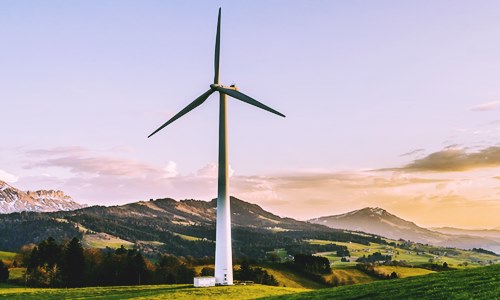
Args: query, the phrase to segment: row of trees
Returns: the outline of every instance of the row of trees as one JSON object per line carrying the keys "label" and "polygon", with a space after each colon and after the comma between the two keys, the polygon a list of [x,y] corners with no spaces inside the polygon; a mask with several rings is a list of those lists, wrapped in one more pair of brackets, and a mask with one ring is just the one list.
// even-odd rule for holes
{"label": "row of trees", "polygon": [[[214,259],[206,258],[197,259],[192,257],[185,258],[166,254],[160,255],[154,264],[135,249],[126,249],[122,246],[117,249],[84,249],[77,237],[65,243],[59,243],[54,239],[50,237],[28,251],[24,247],[22,260],[27,269],[27,285],[34,287],[69,287],[92,286],[134,285],[147,284],[169,284],[192,283],[194,277],[198,275],[195,271],[194,266],[212,264]],[[239,269],[234,270],[234,280],[248,281],[268,285],[278,285],[277,280],[265,270],[257,267],[251,267],[247,259],[243,259]],[[201,276],[213,276],[213,267],[204,267],[201,272]]]}
{"label": "row of trees", "polygon": [[391,261],[392,260],[392,256],[390,255],[384,255],[379,252],[375,252],[375,253],[368,255],[369,256],[364,255],[356,260],[356,262],[365,263],[369,263],[382,262],[386,263]]}
{"label": "row of trees", "polygon": [[108,248],[104,250],[96,249],[84,249],[78,239],[74,238],[66,243],[59,243],[52,238],[48,238],[37,245],[22,259],[27,267],[27,282],[30,286],[57,287],[70,287],[104,285],[130,285],[159,283],[191,283],[196,274],[193,267],[186,259],[170,255],[161,255],[157,263],[153,264],[139,252],[133,249],[125,249],[123,246],[115,250]]}

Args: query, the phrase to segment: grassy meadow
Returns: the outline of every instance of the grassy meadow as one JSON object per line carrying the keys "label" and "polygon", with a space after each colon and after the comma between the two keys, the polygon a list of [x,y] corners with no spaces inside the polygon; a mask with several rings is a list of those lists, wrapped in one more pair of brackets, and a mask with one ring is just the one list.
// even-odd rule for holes
{"label": "grassy meadow", "polygon": [[425,299],[500,299],[500,265],[492,265],[492,266],[450,271],[394,280],[385,280],[364,284],[314,290],[300,288],[276,287],[257,285],[202,288],[195,288],[190,285],[162,285],[82,288],[72,289],[50,289],[22,288],[10,285],[0,285],[0,299],[38,299],[42,300],[73,299],[210,299],[265,299],[269,300],[288,299]]}
{"label": "grassy meadow", "polygon": [[185,300],[198,299],[203,300],[214,299],[218,299],[222,300],[227,299],[256,299],[264,297],[287,295],[308,291],[307,289],[292,288],[284,287],[275,287],[259,285],[219,287],[199,288],[195,288],[191,285],[160,285],[138,286],[108,287],[98,287],[67,289],[62,289],[22,288],[6,285],[0,285],[0,299],[39,300],[78,299],[114,299],[118,300],[125,299],[168,299]]}
{"label": "grassy meadow", "polygon": [[469,299],[500,299],[500,265],[493,265],[486,267],[482,267],[460,270],[443,272],[421,276],[392,280],[385,280],[359,285],[355,285],[324,289],[307,292],[297,293],[285,296],[272,296],[264,298],[269,300],[288,299],[369,299]]}

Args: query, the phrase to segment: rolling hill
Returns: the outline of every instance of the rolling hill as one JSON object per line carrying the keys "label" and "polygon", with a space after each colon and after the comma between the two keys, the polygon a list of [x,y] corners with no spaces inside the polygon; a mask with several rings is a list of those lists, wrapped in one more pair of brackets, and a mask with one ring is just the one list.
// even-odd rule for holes
{"label": "rolling hill", "polygon": [[395,280],[378,281],[366,284],[324,289],[314,291],[297,293],[284,296],[275,296],[264,298],[269,300],[286,299],[383,299],[498,299],[500,294],[500,265],[492,265],[492,266],[470,269],[444,272]]}
{"label": "rolling hill", "polygon": [[[137,247],[145,253],[165,252],[179,255],[212,256],[214,252],[215,228],[215,211],[216,201],[159,199],[147,201],[142,201],[120,206],[96,206],[70,211],[62,211],[45,213],[37,212],[24,212],[0,215],[0,249],[16,251],[24,244],[36,243],[51,236],[59,240],[69,239],[75,236],[92,246],[104,247],[108,246],[113,247],[121,243]],[[266,211],[257,205],[231,197],[233,233],[233,247],[236,255],[258,258],[264,258],[267,251],[284,247],[290,252],[313,253],[324,251],[333,251],[334,245],[312,245],[305,240],[312,238],[369,244],[371,242],[383,242],[380,237],[334,229],[321,225],[304,222],[288,218],[282,218]]]}
{"label": "rolling hill", "polygon": [[397,240],[400,239],[409,240],[420,243],[441,246],[453,247],[465,249],[478,248],[484,248],[496,252],[500,252],[500,242],[490,237],[478,236],[463,234],[453,234],[435,231],[421,227],[412,222],[400,218],[392,214],[381,208],[372,208],[368,207],[358,210],[349,212],[344,214],[322,217],[309,220],[311,223],[324,225],[333,228],[365,232],[374,234]]}

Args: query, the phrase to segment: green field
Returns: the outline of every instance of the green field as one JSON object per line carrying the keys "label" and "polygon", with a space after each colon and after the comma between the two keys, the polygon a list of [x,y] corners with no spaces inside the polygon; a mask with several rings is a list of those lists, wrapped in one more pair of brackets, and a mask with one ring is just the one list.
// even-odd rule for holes
{"label": "green field", "polygon": [[11,263],[14,259],[17,254],[12,252],[10,252],[0,251],[0,260],[4,261],[6,263]]}
{"label": "green field", "polygon": [[233,300],[238,299],[254,299],[271,296],[287,295],[307,291],[306,289],[264,286],[260,285],[220,287],[200,288],[195,288],[191,285],[159,285],[143,286],[121,287],[100,287],[69,289],[54,289],[18,288],[6,285],[0,286],[0,299],[34,299],[38,300],[77,299],[171,299],[185,300],[198,299],[204,300],[213,299],[229,299]]}
{"label": "green field", "polygon": [[[418,251],[414,249],[410,250],[383,244],[372,243],[368,246],[354,243],[350,243],[321,240],[308,240],[312,244],[322,244],[320,245],[333,244],[346,246],[350,252],[351,256],[350,258],[351,262],[340,262],[341,258],[336,256],[336,252],[332,252],[318,253],[317,255],[326,256],[333,264],[332,268],[343,268],[355,265],[354,261],[359,257],[372,254],[377,251],[385,255],[391,255],[393,260],[404,261],[413,266],[417,266],[428,263],[431,258],[434,263],[443,264],[445,261],[450,267],[457,268],[466,268],[464,264],[470,267],[476,267],[489,264],[490,261],[495,262],[499,262],[500,257],[496,256],[458,249],[450,249],[442,247],[437,247],[418,244]],[[437,255],[430,252],[437,250],[444,252],[453,252],[453,255],[449,254],[443,255]]]}
{"label": "green field", "polygon": [[274,299],[375,299],[500,299],[500,265],[493,265],[493,266],[473,268],[463,270],[451,271],[394,280],[384,280],[361,285],[354,285],[335,288],[324,289],[284,296],[272,297],[264,298],[269,300]]}
{"label": "green field", "polygon": [[284,287],[274,287],[258,285],[202,288],[194,288],[190,285],[161,285],[122,287],[100,287],[69,289],[38,289],[34,288],[26,289],[4,284],[0,286],[0,299],[141,299],[245,299],[388,299],[500,299],[500,264],[491,266],[437,273],[394,280],[383,280],[371,283],[324,289],[312,290]]}
{"label": "green field", "polygon": [[323,288],[326,286],[318,282],[312,280],[302,275],[292,271],[281,265],[266,265],[257,267],[261,267],[269,273],[269,274],[274,276],[281,286],[296,288],[316,289]]}
{"label": "green field", "polygon": [[[257,265],[252,265],[252,267],[258,267],[263,269],[267,271],[271,275],[279,282],[279,286],[284,287],[296,288],[307,289],[316,289],[328,287],[328,286],[312,280],[302,275],[292,271],[285,266],[280,264],[261,264]],[[214,268],[214,265],[203,265],[201,266],[196,266],[195,271],[199,274],[204,267]],[[235,268],[239,268],[239,265],[234,265]]]}
{"label": "green field", "polygon": [[404,278],[414,276],[426,275],[428,274],[435,273],[435,271],[419,268],[415,268],[396,266],[378,266],[374,268],[378,271],[378,272],[384,274],[389,275],[393,272],[396,272],[399,278]]}
{"label": "green field", "polygon": [[122,246],[122,245],[126,248],[132,248],[135,244],[110,235],[101,233],[97,233],[95,234],[84,234],[82,241],[82,246],[90,248],[104,248],[108,247],[113,248],[118,248]]}

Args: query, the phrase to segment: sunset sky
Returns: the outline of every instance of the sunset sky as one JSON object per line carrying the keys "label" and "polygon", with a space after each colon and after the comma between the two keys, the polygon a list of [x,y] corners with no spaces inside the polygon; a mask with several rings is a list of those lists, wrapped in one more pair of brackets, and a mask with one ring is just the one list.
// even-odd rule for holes
{"label": "sunset sky", "polygon": [[231,98],[229,102],[229,161],[231,165],[230,193],[236,197],[257,204],[274,213],[303,220],[372,206],[380,207],[422,226],[451,226],[467,228],[500,228],[500,15],[500,1],[194,1],[0,1],[0,179],[20,189],[62,189],[79,203],[110,205],[162,197],[209,200],[216,197],[218,102],[215,94],[206,103],[151,138],[145,137],[207,89],[213,78],[213,61],[217,11],[222,5],[221,80],[224,85],[237,84],[240,90],[288,116],[284,119]]}

